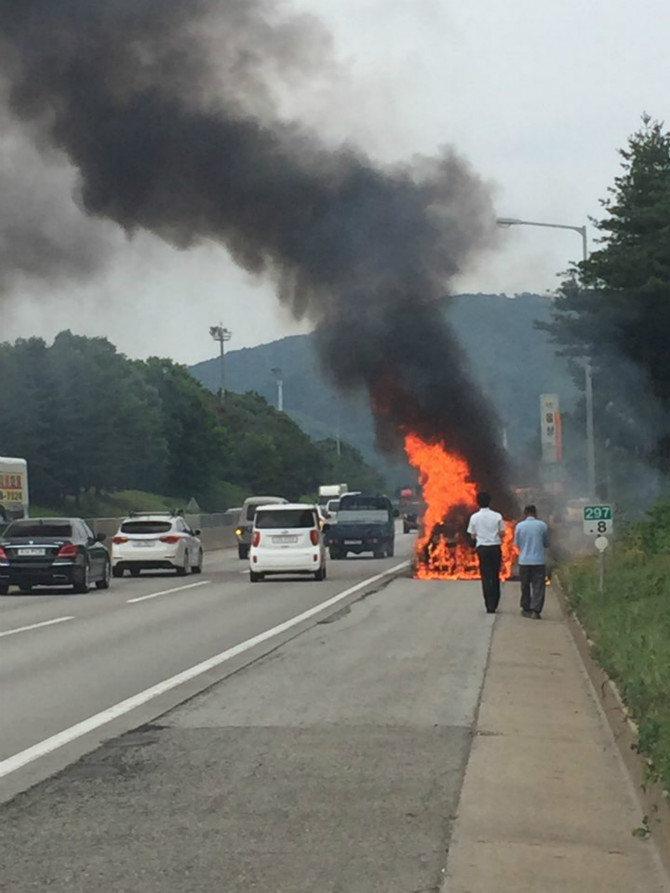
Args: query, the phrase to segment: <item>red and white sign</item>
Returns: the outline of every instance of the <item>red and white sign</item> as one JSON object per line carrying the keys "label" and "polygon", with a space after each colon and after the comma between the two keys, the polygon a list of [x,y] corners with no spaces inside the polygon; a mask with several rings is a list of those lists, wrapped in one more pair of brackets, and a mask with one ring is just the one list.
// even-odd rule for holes
{"label": "red and white sign", "polygon": [[561,419],[559,407],[559,398],[557,394],[541,394],[540,400],[542,462],[547,463],[557,463],[562,461],[562,442]]}

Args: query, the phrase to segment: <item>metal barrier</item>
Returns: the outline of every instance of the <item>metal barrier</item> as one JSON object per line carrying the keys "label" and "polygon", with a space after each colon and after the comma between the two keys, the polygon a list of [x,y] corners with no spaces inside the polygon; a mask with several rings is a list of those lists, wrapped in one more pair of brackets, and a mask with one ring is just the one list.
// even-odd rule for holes
{"label": "metal barrier", "polygon": [[[214,514],[185,514],[184,517],[193,529],[199,529],[201,542],[205,551],[210,551],[236,547],[236,541],[234,530],[238,520],[237,513],[226,512]],[[116,534],[125,517],[118,517],[114,518],[101,518],[85,519],[95,534],[104,533],[108,541]]]}

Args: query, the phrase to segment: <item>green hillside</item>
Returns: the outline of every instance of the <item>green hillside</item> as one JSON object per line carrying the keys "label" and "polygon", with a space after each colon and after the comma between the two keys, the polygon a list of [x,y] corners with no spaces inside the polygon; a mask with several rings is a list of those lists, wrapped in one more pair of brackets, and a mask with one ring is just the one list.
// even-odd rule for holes
{"label": "green hillside", "polygon": [[[549,320],[551,300],[529,293],[511,299],[504,295],[459,295],[445,302],[445,312],[468,354],[474,376],[492,400],[497,410],[512,453],[520,450],[537,435],[539,420],[539,394],[546,392],[559,393],[564,411],[573,407],[577,393],[564,361],[556,355],[546,333],[535,328],[535,322]],[[236,392],[256,391],[272,404],[277,404],[277,384],[272,369],[282,369],[285,411],[313,438],[340,437],[360,449],[366,458],[374,460],[392,480],[402,479],[406,472],[404,463],[390,466],[376,453],[373,423],[366,398],[361,394],[339,394],[320,367],[312,335],[290,336],[268,344],[226,353],[226,388]],[[208,389],[215,390],[219,387],[220,362],[215,358],[190,367],[193,373]]]}

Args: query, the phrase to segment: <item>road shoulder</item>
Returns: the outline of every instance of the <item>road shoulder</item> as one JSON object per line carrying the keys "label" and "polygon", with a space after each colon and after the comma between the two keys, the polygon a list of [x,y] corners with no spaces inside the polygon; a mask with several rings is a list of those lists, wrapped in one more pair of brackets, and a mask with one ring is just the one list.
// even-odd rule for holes
{"label": "road shoulder", "polygon": [[450,850],[444,887],[445,893],[518,893],[542,891],[624,893],[639,889],[651,893],[666,893],[670,888],[654,843],[641,835],[643,816],[630,779],[579,656],[554,592],[549,591],[542,622],[520,617],[510,604],[497,620],[473,744],[465,778]]}

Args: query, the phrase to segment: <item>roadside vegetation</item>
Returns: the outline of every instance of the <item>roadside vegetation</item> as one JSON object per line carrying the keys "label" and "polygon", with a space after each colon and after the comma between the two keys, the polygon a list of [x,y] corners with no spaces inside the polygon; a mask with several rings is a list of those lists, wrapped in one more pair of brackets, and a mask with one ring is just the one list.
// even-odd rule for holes
{"label": "roadside vegetation", "polygon": [[[639,728],[639,750],[650,758],[665,787],[670,791],[670,503],[663,501],[670,479],[670,258],[669,244],[670,198],[670,133],[663,124],[644,114],[641,126],[620,152],[622,170],[602,202],[603,218],[594,222],[597,232],[589,258],[574,266],[558,292],[551,323],[541,325],[571,362],[577,387],[583,385],[583,357],[589,357],[592,364],[597,466],[597,495],[601,501],[614,503],[617,537],[608,552],[604,594],[599,593],[596,557],[565,563],[560,572],[573,607],[594,642],[597,659],[618,686]],[[571,477],[578,479],[586,457],[576,446],[584,427],[584,402],[566,423],[565,449]]]}
{"label": "roadside vegetation", "polygon": [[664,502],[651,509],[646,520],[630,523],[607,554],[604,593],[599,593],[598,560],[590,557],[561,566],[560,577],[572,606],[594,644],[594,656],[617,685],[624,700],[639,728],[639,750],[652,761],[654,771],[662,781],[666,790],[670,790],[670,504]]}
{"label": "roadside vegetation", "polygon": [[315,495],[321,482],[345,481],[354,489],[384,489],[384,481],[351,445],[341,443],[338,451],[333,441],[314,442],[284,413],[279,413],[256,393],[227,393],[223,401],[204,387],[187,368],[168,359],[129,360],[104,338],[89,338],[62,331],[50,346],[38,337],[0,344],[0,377],[4,385],[0,394],[0,454],[20,456],[28,460],[30,493],[35,513],[71,512],[89,517],[122,514],[129,510],[183,506],[193,497],[204,512],[223,512],[253,494],[276,494],[294,500]]}

